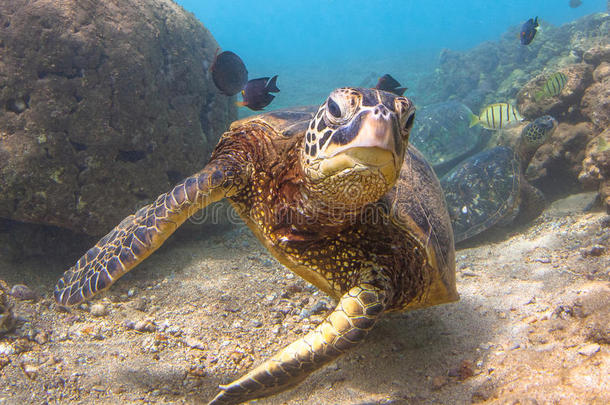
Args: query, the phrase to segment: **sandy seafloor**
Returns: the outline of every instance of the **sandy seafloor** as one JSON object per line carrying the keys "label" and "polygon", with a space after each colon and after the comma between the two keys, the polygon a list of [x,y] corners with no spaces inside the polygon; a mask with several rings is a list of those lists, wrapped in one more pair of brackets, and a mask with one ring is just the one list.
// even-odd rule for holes
{"label": "sandy seafloor", "polygon": [[[610,404],[610,215],[589,208],[594,194],[587,193],[554,202],[535,223],[517,231],[486,237],[487,242],[457,251],[457,279],[461,300],[456,303],[383,318],[361,347],[314,374],[295,389],[258,403],[268,404],[457,404],[484,401],[506,404]],[[60,259],[32,259],[19,263],[0,262],[0,277],[10,284],[26,283],[41,295],[37,301],[18,301],[15,308],[20,328],[0,341],[0,404],[49,403],[75,404],[204,403],[214,396],[217,384],[232,380],[320,322],[331,303],[329,299],[279,265],[243,225],[220,231],[208,227],[199,232],[193,227],[179,234],[102,296],[70,312],[61,312],[52,300],[52,286],[63,270],[56,265]],[[101,303],[106,313],[95,317]]]}

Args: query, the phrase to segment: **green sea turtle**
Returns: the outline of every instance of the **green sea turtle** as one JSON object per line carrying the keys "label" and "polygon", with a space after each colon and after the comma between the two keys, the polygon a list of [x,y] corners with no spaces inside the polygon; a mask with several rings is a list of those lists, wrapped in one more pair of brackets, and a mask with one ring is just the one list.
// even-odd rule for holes
{"label": "green sea turtle", "polygon": [[211,404],[234,404],[280,392],[300,382],[310,373],[333,360],[362,341],[382,313],[420,308],[457,300],[453,235],[440,183],[420,153],[407,143],[414,119],[414,105],[406,98],[375,89],[342,88],[334,91],[319,108],[298,108],[267,113],[235,122],[221,138],[209,162],[203,170],[181,182],[154,202],[126,218],[83,256],[59,281],[55,290],[55,299],[62,305],[76,304],[105,289],[158,248],[191,214],[215,201],[226,197],[265,247],[286,267],[339,301],[335,310],[312,331],[234,382],[223,386]]}
{"label": "green sea turtle", "polygon": [[418,110],[413,131],[409,141],[419,150],[433,167],[437,175],[441,176],[458,163],[482,149],[489,139],[489,133],[480,126],[470,128],[470,119],[472,112],[467,106],[460,102],[452,100],[425,106]]}
{"label": "green sea turtle", "polygon": [[516,147],[497,146],[474,155],[456,166],[440,180],[445,193],[454,232],[456,243],[466,240],[497,224],[506,225],[516,222],[523,223],[536,218],[543,210],[545,203],[544,195],[524,178],[525,171],[537,149],[551,136],[557,126],[557,121],[549,115],[540,117],[523,128]]}

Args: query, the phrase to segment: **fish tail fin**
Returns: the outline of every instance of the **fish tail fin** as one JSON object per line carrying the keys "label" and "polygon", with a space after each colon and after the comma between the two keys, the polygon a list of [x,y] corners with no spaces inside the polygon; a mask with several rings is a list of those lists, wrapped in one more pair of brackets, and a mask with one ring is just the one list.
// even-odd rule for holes
{"label": "fish tail fin", "polygon": [[403,96],[405,92],[408,88],[406,87],[399,87],[398,89],[397,87],[395,91],[397,95],[402,96]]}
{"label": "fish tail fin", "polygon": [[275,75],[269,80],[265,88],[269,92],[280,92],[279,88],[277,86],[276,82],[278,75]]}
{"label": "fish tail fin", "polygon": [[479,117],[472,113],[471,112],[470,119],[470,123],[469,127],[473,127],[479,123],[480,121]]}

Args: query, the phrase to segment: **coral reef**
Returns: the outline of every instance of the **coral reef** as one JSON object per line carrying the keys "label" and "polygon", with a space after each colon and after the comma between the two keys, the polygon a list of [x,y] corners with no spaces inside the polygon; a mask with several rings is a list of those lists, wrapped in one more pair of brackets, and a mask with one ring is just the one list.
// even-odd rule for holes
{"label": "coral reef", "polygon": [[[530,45],[522,46],[517,39],[518,26],[511,28],[496,42],[487,42],[465,52],[446,50],[441,52],[438,69],[420,82],[416,92],[421,95],[418,101],[425,104],[450,99],[461,100],[475,112],[491,102],[513,102],[528,122],[548,113],[562,123],[550,140],[537,151],[526,173],[526,178],[552,199],[562,195],[582,190],[583,186],[579,181],[587,146],[595,136],[610,127],[610,16],[606,13],[596,13],[558,27],[542,22],[542,29]],[[536,99],[536,93],[541,90],[550,75],[556,72],[563,72],[568,80],[560,94]],[[488,148],[498,145],[514,146],[521,130],[521,126],[496,132],[488,144]],[[586,186],[591,187],[592,176],[584,175]],[[594,181],[603,188],[606,183],[600,178]]]}
{"label": "coral reef", "polygon": [[54,225],[93,235],[101,235],[140,206],[150,201],[182,178],[202,168],[219,136],[236,115],[233,99],[220,94],[213,85],[208,69],[218,45],[212,36],[195,17],[170,0],[126,0],[119,3],[112,1],[43,0],[37,1],[15,0],[0,2],[0,217],[39,224]]}
{"label": "coral reef", "polygon": [[[439,66],[436,71],[421,80],[413,89],[418,95],[418,103],[425,105],[455,98],[462,101],[476,113],[488,103],[500,101],[510,101],[515,98],[518,91],[532,78],[546,71],[551,73],[570,65],[584,61],[592,65],[597,65],[604,56],[588,50],[594,47],[607,44],[610,27],[610,16],[606,13],[596,13],[557,27],[541,21],[542,31],[538,33],[534,41],[528,46],[521,45],[518,40],[519,26],[512,27],[497,41],[483,43],[466,52],[443,50],[439,58]],[[589,61],[597,57],[598,62]]]}
{"label": "coral reef", "polygon": [[592,187],[598,187],[599,191],[599,196],[608,213],[610,214],[610,127],[588,143],[586,149],[586,155],[582,164],[582,169],[578,178],[584,185]]}
{"label": "coral reef", "polygon": [[541,74],[535,77],[522,87],[517,96],[517,108],[522,115],[527,119],[532,120],[544,114],[549,114],[562,121],[572,121],[582,117],[579,110],[573,107],[578,105],[579,101],[588,87],[593,81],[592,74],[593,69],[590,65],[583,63],[571,65],[557,71],[566,75],[567,79],[565,86],[559,95],[551,97],[543,97],[536,101],[536,96],[546,83],[549,76],[548,74]]}
{"label": "coral reef", "polygon": [[582,111],[599,130],[604,130],[610,126],[610,56],[607,56],[605,60],[600,63],[595,69],[593,73],[594,84],[587,88],[582,98],[581,105]]}
{"label": "coral reef", "polygon": [[595,128],[590,122],[582,122],[577,124],[561,123],[548,141],[537,150],[526,172],[526,178],[546,195],[552,198],[581,190],[582,187],[578,181],[578,176],[581,170],[587,144],[595,135]]}

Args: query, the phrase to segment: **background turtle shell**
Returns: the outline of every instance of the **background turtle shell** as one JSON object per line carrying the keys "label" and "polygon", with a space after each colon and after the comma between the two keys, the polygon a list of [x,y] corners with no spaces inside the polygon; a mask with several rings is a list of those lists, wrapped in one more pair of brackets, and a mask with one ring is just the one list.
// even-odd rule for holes
{"label": "background turtle shell", "polygon": [[424,156],[433,167],[436,173],[440,176],[445,173],[459,162],[482,149],[489,139],[489,133],[480,126],[469,128],[472,111],[465,105],[457,101],[453,100],[421,107],[417,112],[414,126],[410,136],[410,141]]}
{"label": "background turtle shell", "polygon": [[441,179],[441,184],[444,191],[453,228],[456,243],[471,237],[493,226],[513,211],[518,199],[521,175],[519,162],[511,148],[498,146],[488,150],[482,151],[464,161]]}
{"label": "background turtle shell", "polygon": [[297,134],[305,132],[311,120],[314,116],[318,109],[318,106],[304,106],[300,107],[295,107],[267,112],[262,114],[253,115],[234,122],[230,125],[230,132],[236,128],[249,122],[259,121],[265,123],[273,128],[276,132],[280,133],[286,137],[290,137]]}

